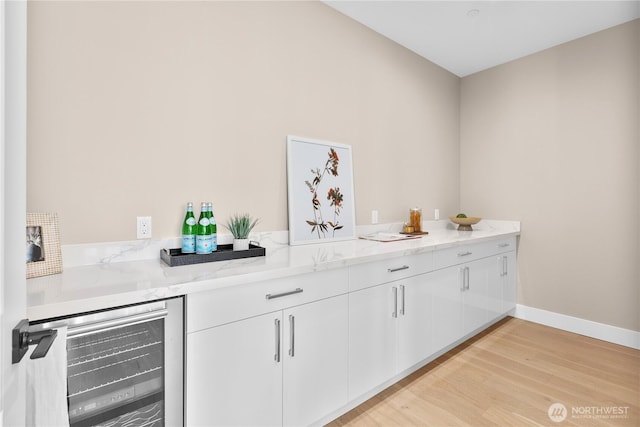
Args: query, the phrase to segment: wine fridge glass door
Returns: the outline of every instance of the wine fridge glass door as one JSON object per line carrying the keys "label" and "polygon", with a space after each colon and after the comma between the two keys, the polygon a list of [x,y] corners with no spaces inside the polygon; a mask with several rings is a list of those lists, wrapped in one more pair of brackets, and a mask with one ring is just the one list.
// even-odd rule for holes
{"label": "wine fridge glass door", "polygon": [[71,425],[139,425],[130,421],[138,419],[141,425],[151,425],[164,419],[164,317],[153,320],[69,338],[67,342],[67,363],[69,419]]}

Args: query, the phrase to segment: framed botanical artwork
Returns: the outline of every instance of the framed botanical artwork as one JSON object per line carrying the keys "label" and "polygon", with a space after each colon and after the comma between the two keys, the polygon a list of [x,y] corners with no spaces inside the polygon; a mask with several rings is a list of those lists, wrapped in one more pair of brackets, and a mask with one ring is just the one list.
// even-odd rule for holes
{"label": "framed botanical artwork", "polygon": [[60,242],[60,238],[57,213],[27,213],[26,230],[26,248],[27,278],[30,278],[54,274],[62,272],[62,260]]}
{"label": "framed botanical artwork", "polygon": [[347,145],[289,135],[287,139],[288,220],[289,226],[289,245],[307,244],[355,238],[355,215],[353,181],[352,152],[351,147]]}

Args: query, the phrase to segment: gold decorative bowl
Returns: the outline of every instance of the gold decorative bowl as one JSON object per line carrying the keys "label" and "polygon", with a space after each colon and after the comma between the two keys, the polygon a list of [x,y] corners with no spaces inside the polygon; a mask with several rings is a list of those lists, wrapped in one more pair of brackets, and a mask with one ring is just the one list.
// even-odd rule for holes
{"label": "gold decorative bowl", "polygon": [[450,221],[451,221],[456,224],[458,224],[458,230],[461,231],[472,231],[472,227],[471,226],[479,222],[482,219],[479,217],[469,217],[463,218],[453,217],[449,217]]}

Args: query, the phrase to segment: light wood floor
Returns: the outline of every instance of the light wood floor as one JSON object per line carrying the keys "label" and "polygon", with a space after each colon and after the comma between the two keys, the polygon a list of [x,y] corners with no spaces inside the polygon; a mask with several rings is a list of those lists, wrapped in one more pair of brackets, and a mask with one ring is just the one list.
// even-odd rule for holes
{"label": "light wood floor", "polygon": [[[454,349],[331,423],[329,427],[350,426],[593,426],[640,426],[640,351],[513,318],[508,318]],[[547,411],[553,403],[562,403],[566,409],[566,418],[559,422],[552,421]]]}

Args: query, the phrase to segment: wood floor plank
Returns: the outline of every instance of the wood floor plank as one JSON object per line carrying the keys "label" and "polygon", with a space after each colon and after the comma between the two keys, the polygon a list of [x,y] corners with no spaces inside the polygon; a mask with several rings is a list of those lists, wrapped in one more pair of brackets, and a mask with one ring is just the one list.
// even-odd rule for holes
{"label": "wood floor plank", "polygon": [[[470,340],[462,344],[328,425],[331,427],[354,426],[542,426],[640,426],[640,351],[513,318],[507,318]],[[566,418],[558,423],[551,420],[548,411],[552,404],[564,404]]]}

